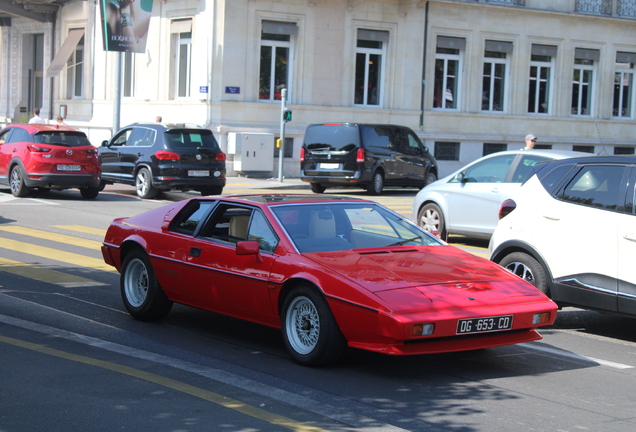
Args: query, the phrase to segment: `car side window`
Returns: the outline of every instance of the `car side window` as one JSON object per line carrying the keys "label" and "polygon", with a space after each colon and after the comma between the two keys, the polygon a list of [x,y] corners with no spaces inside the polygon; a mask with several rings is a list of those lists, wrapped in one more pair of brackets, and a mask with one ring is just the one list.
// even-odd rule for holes
{"label": "car side window", "polygon": [[112,145],[119,146],[126,146],[132,131],[132,129],[128,129],[123,131],[115,137],[112,141]]}
{"label": "car side window", "polygon": [[605,165],[588,165],[582,167],[570,181],[565,186],[559,196],[562,200],[574,203],[598,208],[608,210],[616,210],[618,206],[618,195],[625,167],[621,167]]}
{"label": "car side window", "polygon": [[23,129],[19,128],[13,128],[13,131],[7,141],[8,143],[19,142],[33,142],[33,138],[32,137],[28,132]]}
{"label": "car side window", "polygon": [[217,207],[213,213],[207,225],[203,230],[200,236],[213,240],[229,243],[238,243],[236,242],[247,240],[248,229],[252,213],[252,209],[244,207],[227,204],[222,204]]}
{"label": "car side window", "polygon": [[549,160],[548,158],[539,156],[531,155],[523,155],[519,163],[516,167],[511,179],[511,183],[522,183],[525,179],[532,171],[532,167],[538,163]]}
{"label": "car side window", "polygon": [[0,145],[4,144],[11,141],[8,141],[10,133],[12,132],[12,129],[9,129],[0,134]]}
{"label": "car side window", "polygon": [[421,146],[420,142],[412,133],[408,132],[407,134],[408,144],[409,153],[412,154],[420,154],[421,152]]}
{"label": "car side window", "polygon": [[253,214],[248,233],[248,240],[258,241],[261,251],[274,252],[277,246],[279,240],[263,215],[260,211],[254,211]]}
{"label": "car side window", "polygon": [[127,145],[131,146],[140,147],[149,147],[153,145],[155,141],[156,133],[153,129],[143,128],[135,128],[131,134],[128,141],[129,141]]}
{"label": "car side window", "polygon": [[188,235],[194,235],[197,227],[203,220],[210,210],[216,203],[216,201],[201,201],[195,200],[190,203],[175,217],[170,226],[170,231]]}
{"label": "car side window", "polygon": [[516,156],[513,154],[490,158],[473,165],[468,168],[450,182],[501,183],[505,181],[509,170]]}

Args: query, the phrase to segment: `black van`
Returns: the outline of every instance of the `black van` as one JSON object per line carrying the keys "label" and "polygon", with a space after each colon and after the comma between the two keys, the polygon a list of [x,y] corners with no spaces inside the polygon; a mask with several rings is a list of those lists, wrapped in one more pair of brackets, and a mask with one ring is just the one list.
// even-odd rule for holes
{"label": "black van", "polygon": [[413,131],[407,127],[394,125],[341,123],[343,124],[312,124],[307,127],[301,152],[301,180],[310,182],[311,190],[316,193],[323,193],[327,187],[340,186],[364,187],[372,195],[380,194],[385,186],[394,186],[422,188],[436,180],[438,175],[437,162]]}

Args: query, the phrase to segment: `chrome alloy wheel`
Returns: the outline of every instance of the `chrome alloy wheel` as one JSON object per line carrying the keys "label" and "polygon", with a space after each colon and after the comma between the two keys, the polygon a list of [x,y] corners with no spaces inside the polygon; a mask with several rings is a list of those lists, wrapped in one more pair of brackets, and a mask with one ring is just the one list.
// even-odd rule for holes
{"label": "chrome alloy wheel", "polygon": [[127,267],[124,279],[124,291],[127,299],[131,306],[138,308],[144,304],[148,296],[149,281],[148,272],[145,265],[142,260],[137,258],[131,261]]}
{"label": "chrome alloy wheel", "polygon": [[535,278],[531,269],[523,263],[519,262],[509,262],[504,268],[514,274],[520,277],[534,286],[536,286]]}
{"label": "chrome alloy wheel", "polygon": [[422,212],[420,219],[420,226],[424,229],[429,232],[440,232],[440,214],[432,208],[429,208]]}
{"label": "chrome alloy wheel", "polygon": [[136,188],[138,196],[143,197],[147,196],[151,186],[151,182],[148,170],[142,169],[137,173],[136,184]]}
{"label": "chrome alloy wheel", "polygon": [[320,320],[318,312],[313,302],[305,296],[299,296],[293,300],[289,306],[286,318],[286,326],[288,330],[288,339],[295,352],[303,355],[311,353],[316,347],[320,333]]}

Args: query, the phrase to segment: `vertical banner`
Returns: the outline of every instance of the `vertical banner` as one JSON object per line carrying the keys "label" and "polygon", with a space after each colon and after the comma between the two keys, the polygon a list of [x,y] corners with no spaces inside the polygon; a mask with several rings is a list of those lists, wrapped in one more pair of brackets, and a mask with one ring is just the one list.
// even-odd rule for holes
{"label": "vertical banner", "polygon": [[135,52],[141,53],[145,51],[147,37],[153,4],[153,0],[99,0],[101,15],[104,51]]}

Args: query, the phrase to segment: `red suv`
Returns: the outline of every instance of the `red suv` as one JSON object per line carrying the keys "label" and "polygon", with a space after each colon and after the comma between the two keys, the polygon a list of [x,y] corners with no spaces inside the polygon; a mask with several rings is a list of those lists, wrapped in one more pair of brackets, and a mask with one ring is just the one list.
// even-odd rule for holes
{"label": "red suv", "polygon": [[0,184],[8,184],[14,197],[23,197],[27,195],[33,187],[41,190],[79,188],[83,199],[93,199],[98,195],[100,183],[100,166],[96,147],[91,145],[85,133],[77,129],[66,126],[35,124],[14,124],[0,131]]}

